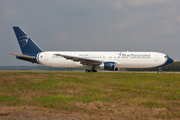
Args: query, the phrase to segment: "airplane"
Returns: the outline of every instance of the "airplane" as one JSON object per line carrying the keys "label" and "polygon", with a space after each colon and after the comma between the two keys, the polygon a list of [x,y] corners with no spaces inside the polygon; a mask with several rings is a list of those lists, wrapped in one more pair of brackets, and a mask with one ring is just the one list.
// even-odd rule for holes
{"label": "airplane", "polygon": [[57,67],[72,67],[70,68],[81,67],[89,68],[91,69],[86,69],[85,72],[97,72],[96,68],[98,68],[111,71],[118,71],[120,67],[121,68],[148,68],[159,67],[158,73],[162,71],[162,67],[170,64],[174,62],[174,60],[167,55],[163,53],[157,52],[143,52],[115,51],[116,52],[108,51],[103,51],[105,52],[97,51],[44,51],[25,33],[21,27],[17,26],[13,26],[14,31],[20,47],[21,48],[22,54],[18,54],[9,52],[9,54],[16,56],[17,59],[48,66]]}

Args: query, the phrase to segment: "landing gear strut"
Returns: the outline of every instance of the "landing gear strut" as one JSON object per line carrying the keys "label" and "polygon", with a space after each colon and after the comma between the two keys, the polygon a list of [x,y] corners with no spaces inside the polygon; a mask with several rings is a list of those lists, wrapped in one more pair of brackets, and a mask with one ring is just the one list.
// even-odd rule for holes
{"label": "landing gear strut", "polygon": [[162,71],[162,67],[159,67],[158,73],[161,73]]}
{"label": "landing gear strut", "polygon": [[97,72],[97,69],[96,71],[94,67],[91,69],[86,69],[85,72]]}

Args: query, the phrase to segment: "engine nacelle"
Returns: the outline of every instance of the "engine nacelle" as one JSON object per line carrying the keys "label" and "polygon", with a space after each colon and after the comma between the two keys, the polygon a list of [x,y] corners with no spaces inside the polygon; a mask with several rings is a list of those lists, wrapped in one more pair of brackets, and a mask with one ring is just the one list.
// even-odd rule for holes
{"label": "engine nacelle", "polygon": [[104,64],[100,66],[101,69],[113,71],[118,71],[118,67],[117,69],[115,65],[117,63],[114,62],[104,62]]}

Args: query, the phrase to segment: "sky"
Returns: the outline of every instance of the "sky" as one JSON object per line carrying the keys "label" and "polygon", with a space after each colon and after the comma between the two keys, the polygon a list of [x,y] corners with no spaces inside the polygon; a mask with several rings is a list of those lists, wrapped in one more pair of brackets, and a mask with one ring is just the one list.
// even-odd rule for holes
{"label": "sky", "polygon": [[31,65],[33,64],[24,61],[18,60],[13,56],[6,53],[11,52],[21,54],[20,48],[13,30],[11,26],[19,26],[45,51],[148,51],[161,52],[167,54],[175,60],[180,60],[180,0],[50,0],[0,0],[0,66],[19,65]]}

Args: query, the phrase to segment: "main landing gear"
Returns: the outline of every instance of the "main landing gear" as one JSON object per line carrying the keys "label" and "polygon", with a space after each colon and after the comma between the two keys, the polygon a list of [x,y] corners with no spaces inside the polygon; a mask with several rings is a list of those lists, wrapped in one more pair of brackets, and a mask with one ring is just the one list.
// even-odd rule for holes
{"label": "main landing gear", "polygon": [[94,69],[96,68],[91,68],[93,69],[86,69],[85,72],[96,72],[98,71]]}

